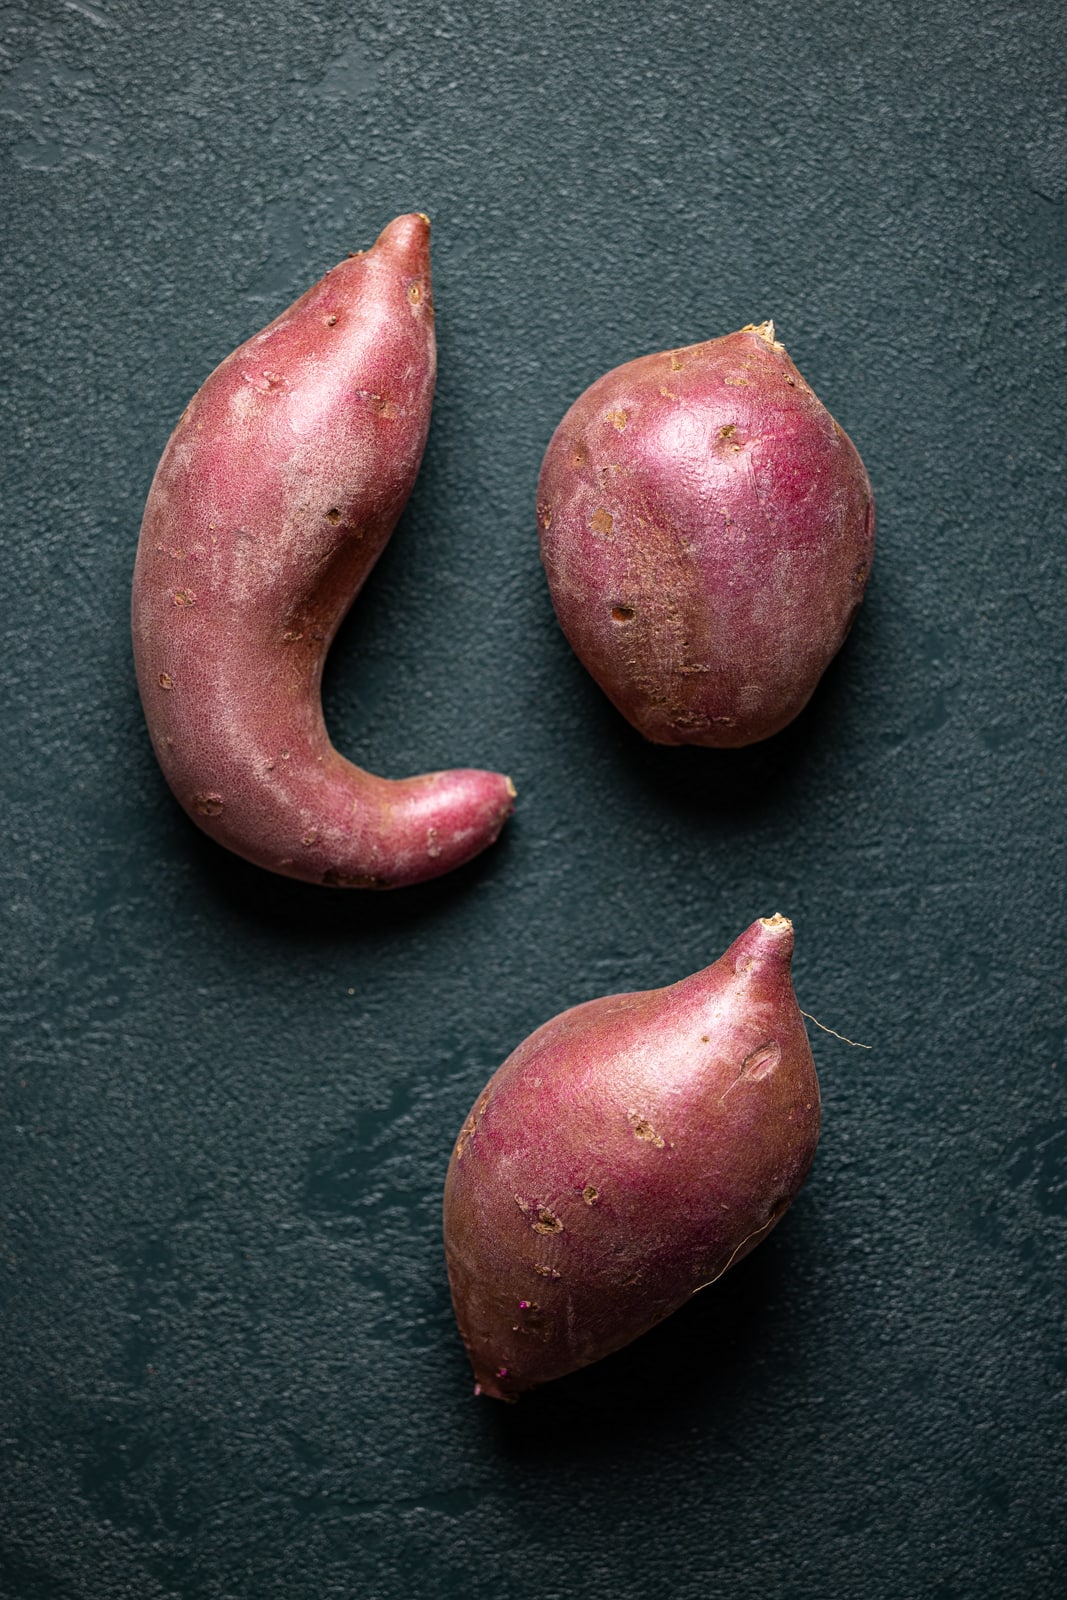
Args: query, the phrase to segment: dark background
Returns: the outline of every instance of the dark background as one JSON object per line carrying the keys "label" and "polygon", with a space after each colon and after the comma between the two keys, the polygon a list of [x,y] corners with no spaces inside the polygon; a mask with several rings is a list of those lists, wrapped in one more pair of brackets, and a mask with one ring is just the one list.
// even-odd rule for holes
{"label": "dark background", "polygon": [[[26,0],[0,5],[5,294],[0,410],[5,424],[3,930],[6,1066],[0,1101],[0,1591],[21,1600],[395,1600],[466,1595],[494,1600],[1053,1596],[1064,1552],[1064,815],[1065,25],[1059,4],[859,3],[313,3]],[[154,765],[133,682],[126,610],[137,529],[151,473],[178,412],[214,364],[334,263],[409,208],[432,214],[441,375],[429,448],[407,515],[333,652],[326,709],[339,748],[389,776],[469,762],[512,772],[519,808],[498,848],[450,880],[390,896],[327,892],[271,878],[218,851],[179,813]],[[594,994],[666,983],[710,962],[755,916],[779,910],[796,920],[799,1004],[869,1051],[811,1030],[826,1105],[823,1144],[804,1194],[774,1237],[709,1294],[625,1353],[508,1408],[476,1400],[451,1314],[439,1235],[440,1193],[452,1139],[483,1080],[534,1025]],[[865,609],[807,713],[778,739],[738,754],[645,747],[595,690],[558,632],[538,562],[533,493],[542,452],[566,405],[611,365],[767,318],[863,454],[878,496],[879,545]]]}

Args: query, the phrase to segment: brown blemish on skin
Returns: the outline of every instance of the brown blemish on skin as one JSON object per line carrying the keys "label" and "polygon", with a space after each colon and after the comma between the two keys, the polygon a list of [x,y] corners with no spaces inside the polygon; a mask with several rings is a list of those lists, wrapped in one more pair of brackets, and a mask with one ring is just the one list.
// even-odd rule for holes
{"label": "brown blemish on skin", "polygon": [[175,606],[182,607],[193,606],[196,602],[196,597],[192,591],[185,589],[175,591],[173,595],[173,602]]}
{"label": "brown blemish on skin", "polygon": [[416,305],[420,303],[423,295],[423,291],[421,283],[417,281],[408,286],[407,295],[409,301],[412,305]]}
{"label": "brown blemish on skin", "polygon": [[541,1276],[547,1278],[556,1279],[560,1279],[560,1272],[556,1268],[541,1264],[535,1264],[534,1270]]}
{"label": "brown blemish on skin", "polygon": [[[465,1148],[475,1133],[478,1123],[485,1113],[489,1103],[489,1096],[485,1095],[472,1110],[468,1116],[458,1136],[455,1148],[456,1159],[462,1159]],[[523,1208],[523,1202],[516,1197],[517,1203]]]}
{"label": "brown blemish on skin", "polygon": [[584,444],[579,444],[574,447],[571,456],[571,462],[573,467],[580,468],[585,464],[587,457],[587,453]]}
{"label": "brown blemish on skin", "polygon": [[[375,890],[386,890],[390,885],[387,879],[372,875],[350,874],[336,868],[331,868],[324,873],[321,881],[326,886]],[[283,753],[283,760],[288,754]]]}
{"label": "brown blemish on skin", "polygon": [[303,632],[295,630],[286,630],[282,636],[283,642],[289,643],[298,641],[303,638]]}
{"label": "brown blemish on skin", "polygon": [[302,837],[301,842],[306,846],[314,845],[319,840],[319,834],[317,829],[309,829]]}
{"label": "brown blemish on skin", "polygon": [[673,370],[680,370],[684,367],[684,363],[677,354],[672,354],[670,358],[670,365]]}
{"label": "brown blemish on skin", "polygon": [[628,414],[623,410],[619,409],[607,412],[607,420],[609,420],[617,431],[622,431],[626,428],[628,421]]}
{"label": "brown blemish on skin", "polygon": [[666,398],[674,399],[678,398],[677,393],[662,385],[659,390],[660,395]]}
{"label": "brown blemish on skin", "polygon": [[534,1231],[543,1234],[554,1234],[564,1231],[564,1224],[558,1217],[547,1208],[542,1207],[538,1210],[537,1218],[532,1224]]}
{"label": "brown blemish on skin", "polygon": [[630,1112],[628,1118],[635,1137],[651,1144],[657,1148],[664,1149],[665,1141],[648,1120],[635,1112]]}
{"label": "brown blemish on skin", "polygon": [[324,318],[324,321],[327,326],[331,327],[335,326],[338,320],[337,314],[330,314]]}
{"label": "brown blemish on skin", "polygon": [[339,524],[342,518],[342,514],[339,508],[334,507],[326,511],[326,520],[333,525]]}
{"label": "brown blemish on skin", "polygon": [[592,1184],[588,1184],[582,1191],[582,1196],[583,1200],[587,1205],[591,1206],[597,1203],[599,1196],[597,1189]]}
{"label": "brown blemish on skin", "polygon": [[723,383],[727,386],[737,387],[744,386],[750,386],[750,380],[743,378],[725,378]]}
{"label": "brown blemish on skin", "polygon": [[539,524],[543,530],[547,530],[551,526],[552,516],[551,508],[547,505],[543,505],[538,508],[538,518]]}
{"label": "brown blemish on skin", "polygon": [[221,795],[217,793],[204,793],[194,796],[194,806],[197,813],[203,816],[212,817],[220,815],[224,809],[224,805]]}
{"label": "brown blemish on skin", "polygon": [[634,609],[627,606],[619,605],[612,608],[611,614],[614,621],[621,623],[626,623],[632,621],[635,615]]}
{"label": "brown blemish on skin", "polygon": [[592,516],[589,526],[594,533],[605,535],[611,532],[614,526],[614,518],[606,508],[600,507]]}
{"label": "brown blemish on skin", "polygon": [[736,434],[737,428],[737,424],[731,424],[725,426],[719,430],[719,436],[722,440],[731,438]]}
{"label": "brown blemish on skin", "polygon": [[172,689],[174,685],[174,681],[170,674],[163,672],[159,674],[158,682],[161,688],[168,690]]}

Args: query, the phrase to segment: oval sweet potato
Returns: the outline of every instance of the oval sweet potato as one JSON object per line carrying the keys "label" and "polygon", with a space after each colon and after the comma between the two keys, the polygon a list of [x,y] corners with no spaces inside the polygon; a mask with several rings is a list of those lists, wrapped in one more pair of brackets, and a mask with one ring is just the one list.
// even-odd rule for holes
{"label": "oval sweet potato", "polygon": [[767,323],[719,339],[630,361],[594,382],[566,413],[549,444],[539,478],[538,513],[542,557],[559,623],[580,660],[623,715],[653,743],[743,746],[776,733],[801,711],[852,625],[872,567],[875,521],[871,485],[856,449],[802,377]]}

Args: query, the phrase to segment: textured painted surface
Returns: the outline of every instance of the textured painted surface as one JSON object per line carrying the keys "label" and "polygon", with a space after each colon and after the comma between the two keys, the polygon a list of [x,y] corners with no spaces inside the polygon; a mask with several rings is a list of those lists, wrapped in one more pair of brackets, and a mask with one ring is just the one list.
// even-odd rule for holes
{"label": "textured painted surface", "polygon": [[[563,1597],[1053,1596],[1063,1564],[1064,1007],[1063,475],[1067,151],[1059,65],[1066,40],[1061,7],[1041,4],[642,6],[149,5],[148,0],[30,0],[1,9],[5,473],[4,1054],[0,1164],[0,1589],[25,1600]],[[141,720],[125,621],[136,534],[151,473],[182,406],[214,364],[345,253],[407,209],[433,216],[440,378],[426,459],[405,518],[335,646],[325,709],[334,740],[389,776],[452,762],[461,749],[515,777],[521,803],[495,851],[451,878],[389,897],[337,896],[270,877],[220,852],[187,822],[161,781]],[[750,918],[774,909],[796,920],[799,1005],[871,1051],[812,1032],[824,1101],[823,1139],[805,1190],[771,1239],[702,1300],[621,1354],[509,1409],[476,1403],[449,1305],[438,1213],[452,1136],[489,1072],[543,1019],[592,995],[651,986],[706,964]],[[606,703],[558,632],[538,560],[533,494],[542,453],[563,409],[602,371],[643,351],[684,345],[770,316],[803,374],[860,448],[879,501],[878,563],[851,637],[800,719],[771,743],[738,752],[649,749]]]}

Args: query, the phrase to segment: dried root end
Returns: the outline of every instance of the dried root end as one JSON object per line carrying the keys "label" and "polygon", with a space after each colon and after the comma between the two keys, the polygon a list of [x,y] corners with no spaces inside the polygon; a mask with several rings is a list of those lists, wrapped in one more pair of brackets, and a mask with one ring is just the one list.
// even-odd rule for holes
{"label": "dried root end", "polygon": [[775,326],[773,320],[767,320],[759,324],[748,324],[742,328],[741,332],[753,332],[766,342],[771,348],[778,352],[785,353],[785,346],[775,339]]}

